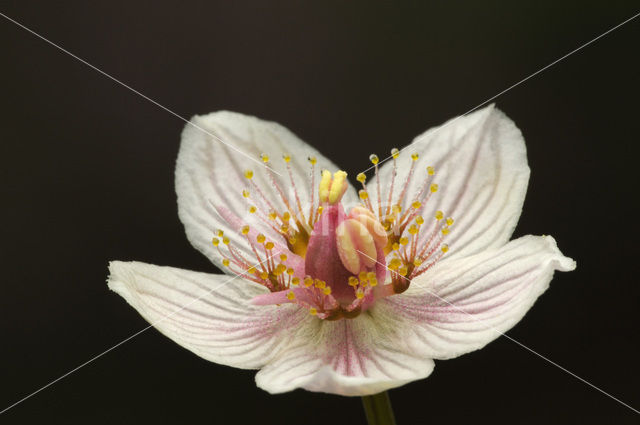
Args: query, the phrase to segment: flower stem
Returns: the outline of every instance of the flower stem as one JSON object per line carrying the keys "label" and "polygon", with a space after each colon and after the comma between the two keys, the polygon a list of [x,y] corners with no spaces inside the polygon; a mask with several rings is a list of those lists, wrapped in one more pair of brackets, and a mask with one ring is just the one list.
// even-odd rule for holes
{"label": "flower stem", "polygon": [[367,421],[369,425],[396,425],[392,407],[387,391],[373,395],[362,397],[363,406],[366,414]]}

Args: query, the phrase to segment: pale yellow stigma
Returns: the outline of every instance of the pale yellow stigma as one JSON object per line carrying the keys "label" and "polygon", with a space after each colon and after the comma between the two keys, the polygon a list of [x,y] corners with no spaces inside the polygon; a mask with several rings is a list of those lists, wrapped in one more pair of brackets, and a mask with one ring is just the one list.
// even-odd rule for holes
{"label": "pale yellow stigma", "polygon": [[328,170],[323,170],[321,180],[319,184],[319,198],[321,202],[327,202],[332,205],[339,202],[344,194],[348,186],[346,179],[347,173],[343,171],[338,171],[333,174],[333,177]]}

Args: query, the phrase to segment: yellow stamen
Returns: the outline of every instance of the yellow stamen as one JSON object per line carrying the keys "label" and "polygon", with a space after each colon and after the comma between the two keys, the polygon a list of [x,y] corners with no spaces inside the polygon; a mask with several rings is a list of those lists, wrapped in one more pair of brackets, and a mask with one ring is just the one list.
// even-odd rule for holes
{"label": "yellow stamen", "polygon": [[253,175],[253,171],[251,170],[246,170],[244,174],[244,177],[247,179],[252,179]]}

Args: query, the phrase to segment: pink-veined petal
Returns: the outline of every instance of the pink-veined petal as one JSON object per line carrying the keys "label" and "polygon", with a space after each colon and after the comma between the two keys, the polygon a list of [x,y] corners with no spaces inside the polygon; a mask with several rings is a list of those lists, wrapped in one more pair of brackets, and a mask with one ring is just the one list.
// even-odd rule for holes
{"label": "pink-veined petal", "polygon": [[[511,236],[521,212],[529,176],[524,140],[520,131],[506,115],[492,105],[468,115],[455,118],[416,137],[410,146],[405,148],[398,159],[398,171],[394,192],[398,195],[408,175],[411,161],[410,154],[418,153],[419,157],[402,206],[405,211],[414,200],[425,182],[428,166],[433,166],[436,171],[432,181],[440,187],[423,206],[422,214],[427,221],[433,219],[435,212],[439,210],[456,220],[446,241],[451,247],[448,257],[462,257],[502,246]],[[380,174],[383,187],[390,182],[393,167],[390,159],[381,167]],[[368,193],[373,197],[372,202],[376,206],[375,178],[368,182]]]}
{"label": "pink-veined petal", "polygon": [[[221,259],[217,251],[210,243],[216,229],[223,229],[233,245],[246,255],[252,255],[245,239],[231,229],[227,222],[216,212],[214,205],[223,206],[272,240],[282,237],[258,217],[268,215],[271,206],[281,214],[287,210],[259,156],[264,153],[269,156],[268,166],[274,170],[273,176],[294,210],[298,211],[297,201],[293,191],[283,154],[289,154],[291,158],[289,163],[302,209],[307,219],[311,200],[310,190],[314,191],[315,202],[317,206],[317,187],[320,169],[337,170],[337,166],[284,127],[274,122],[264,121],[254,117],[227,111],[221,111],[191,118],[192,125],[185,126],[176,166],[176,190],[178,197],[178,211],[189,241],[220,268]],[[245,170],[253,170],[253,180],[270,204],[266,203],[244,176]],[[310,187],[311,166],[307,157],[317,157],[315,187]],[[357,198],[354,188],[350,188],[345,195],[345,201],[355,203]],[[258,212],[252,214],[248,212],[250,204],[259,207]],[[245,188],[250,192],[249,198],[243,197],[242,193]]]}
{"label": "pink-veined petal", "polygon": [[239,277],[234,279],[230,276],[208,274],[168,267],[163,267],[137,262],[123,262],[115,261],[110,263],[109,288],[120,295],[159,331],[177,343],[201,357],[214,362],[235,367],[252,369],[259,368],[273,359],[282,346],[286,345],[290,331],[298,327],[298,322],[309,313],[295,305],[277,306],[255,306],[249,302],[255,296],[268,292],[265,288]]}
{"label": "pink-veined petal", "polygon": [[257,385],[271,393],[279,393],[301,388],[311,391],[322,392],[350,396],[368,395],[406,384],[411,381],[424,378],[432,372],[435,363],[430,359],[415,355],[411,346],[411,342],[395,329],[394,311],[384,306],[376,307],[353,319],[333,321],[319,320],[311,316],[307,318],[296,335],[286,349],[282,350],[274,361],[265,366],[256,376]]}
{"label": "pink-veined petal", "polygon": [[402,294],[386,298],[380,302],[394,309],[398,318],[402,318],[404,338],[415,341],[415,350],[423,355],[437,359],[448,359],[481,348],[514,326],[525,314],[537,299],[548,287],[555,270],[568,271],[575,269],[575,262],[564,256],[558,249],[555,240],[549,236],[526,236],[510,242],[500,249],[488,251],[462,259],[440,263],[423,275],[413,280],[408,291]]}

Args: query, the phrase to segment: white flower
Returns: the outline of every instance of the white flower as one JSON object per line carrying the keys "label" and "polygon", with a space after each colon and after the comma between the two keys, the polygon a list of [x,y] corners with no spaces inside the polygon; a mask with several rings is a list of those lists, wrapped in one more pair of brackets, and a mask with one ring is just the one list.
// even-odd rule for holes
{"label": "white flower", "polygon": [[[370,156],[376,172],[367,185],[364,173],[356,177],[363,186],[358,196],[343,172],[329,173],[337,167],[282,126],[228,111],[195,117],[184,130],[175,174],[179,213],[190,242],[220,268],[237,278],[132,262],[111,262],[108,284],[166,336],[209,361],[241,368],[260,369],[256,376],[258,386],[274,394],[299,388],[345,395],[370,395],[430,375],[436,359],[449,359],[485,346],[520,320],[549,283],[555,270],[574,270],[575,263],[560,253],[552,236],[528,236],[509,241],[521,211],[529,175],[523,135],[507,117],[492,106],[428,131],[414,140],[407,154],[392,150],[393,159],[379,167],[377,156]],[[264,166],[258,166],[237,153],[236,149],[262,159]],[[201,130],[220,136],[227,146]]]}

